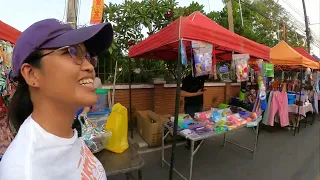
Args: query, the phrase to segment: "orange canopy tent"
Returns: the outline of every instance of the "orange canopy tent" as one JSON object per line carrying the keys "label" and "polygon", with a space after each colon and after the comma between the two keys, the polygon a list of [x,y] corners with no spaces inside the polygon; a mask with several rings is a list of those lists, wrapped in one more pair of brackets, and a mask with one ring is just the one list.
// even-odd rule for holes
{"label": "orange canopy tent", "polygon": [[0,22],[0,40],[3,40],[8,41],[13,44],[15,44],[18,38],[21,34],[21,32],[5,23],[1,21]]}
{"label": "orange canopy tent", "polygon": [[298,52],[284,41],[282,41],[279,43],[270,50],[270,62],[277,66],[286,66],[291,68],[297,68],[301,66],[313,69],[319,69],[319,63],[308,58]]}

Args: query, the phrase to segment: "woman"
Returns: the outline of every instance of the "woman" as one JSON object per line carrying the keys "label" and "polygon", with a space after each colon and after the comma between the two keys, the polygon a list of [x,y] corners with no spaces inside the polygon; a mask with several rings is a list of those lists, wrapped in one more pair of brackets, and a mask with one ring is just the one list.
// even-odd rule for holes
{"label": "woman", "polygon": [[0,164],[0,180],[20,180],[24,179],[37,180],[74,180],[89,179],[106,180],[106,174],[101,164],[93,155],[83,142],[77,135],[77,131],[71,128],[77,110],[96,103],[97,99],[93,82],[95,75],[93,64],[95,64],[93,57],[108,49],[113,39],[113,32],[111,24],[101,24],[80,29],[73,29],[70,25],[64,24],[55,19],[46,19],[33,24],[21,34],[14,49],[12,61],[14,77],[18,82],[18,86],[9,106],[9,119],[18,131],[17,135],[5,153]]}

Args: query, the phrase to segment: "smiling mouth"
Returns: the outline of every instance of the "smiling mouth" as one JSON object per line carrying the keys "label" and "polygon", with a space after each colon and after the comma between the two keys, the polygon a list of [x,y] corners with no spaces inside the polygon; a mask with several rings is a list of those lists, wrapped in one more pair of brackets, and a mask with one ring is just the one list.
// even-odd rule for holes
{"label": "smiling mouth", "polygon": [[83,86],[93,84],[93,79],[89,78],[85,79],[83,79],[79,81],[79,84]]}

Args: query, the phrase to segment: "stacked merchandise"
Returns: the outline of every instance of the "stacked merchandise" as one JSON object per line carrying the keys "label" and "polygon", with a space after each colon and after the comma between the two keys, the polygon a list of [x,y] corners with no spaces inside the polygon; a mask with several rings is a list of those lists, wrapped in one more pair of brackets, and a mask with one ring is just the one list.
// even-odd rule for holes
{"label": "stacked merchandise", "polygon": [[[237,107],[233,106],[227,106],[223,108],[213,108],[208,111],[196,113],[194,118],[186,114],[180,114],[178,118],[178,131],[179,131],[185,134],[186,130],[189,134],[193,134],[202,135],[208,133],[220,133],[240,128],[245,126],[250,127],[256,126],[261,118],[261,116],[256,113],[252,113],[247,111],[242,108]],[[173,127],[174,116],[168,123],[168,127]]]}

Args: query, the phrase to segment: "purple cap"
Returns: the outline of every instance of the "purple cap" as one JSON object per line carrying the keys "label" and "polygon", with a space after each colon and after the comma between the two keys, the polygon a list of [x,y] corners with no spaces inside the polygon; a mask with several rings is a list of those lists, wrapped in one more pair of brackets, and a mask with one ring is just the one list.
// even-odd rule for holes
{"label": "purple cap", "polygon": [[112,42],[113,38],[113,29],[111,23],[104,23],[86,27],[78,29],[73,29],[70,24],[66,24],[56,19],[44,19],[46,20],[39,21],[33,24],[24,31],[19,38],[16,43],[13,51],[12,64],[13,76],[19,76],[21,66],[29,55],[37,50],[43,49],[58,48],[71,45],[82,43],[86,46],[88,52],[92,54],[97,55],[107,50],[110,46]]}

